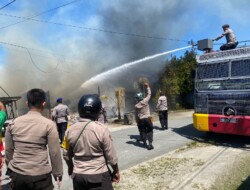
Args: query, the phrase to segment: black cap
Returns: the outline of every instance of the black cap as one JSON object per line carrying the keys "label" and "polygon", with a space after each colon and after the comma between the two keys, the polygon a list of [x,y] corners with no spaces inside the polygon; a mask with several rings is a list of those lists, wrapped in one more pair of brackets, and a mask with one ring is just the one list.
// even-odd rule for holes
{"label": "black cap", "polygon": [[229,28],[230,27],[229,24],[225,24],[221,27],[224,28]]}

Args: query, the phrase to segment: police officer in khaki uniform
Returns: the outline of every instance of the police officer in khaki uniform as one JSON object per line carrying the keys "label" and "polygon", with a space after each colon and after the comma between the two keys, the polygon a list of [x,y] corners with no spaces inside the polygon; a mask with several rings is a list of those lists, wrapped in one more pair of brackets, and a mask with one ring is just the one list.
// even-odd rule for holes
{"label": "police officer in khaki uniform", "polygon": [[224,32],[219,36],[214,39],[213,40],[213,41],[217,41],[223,37],[224,35],[226,38],[226,42],[227,40],[226,44],[223,44],[220,48],[221,51],[227,50],[234,49],[237,47],[238,44],[238,40],[237,42],[236,37],[233,31],[228,24],[226,24],[222,26]]}
{"label": "police officer in khaki uniform", "polygon": [[168,127],[168,111],[167,98],[161,90],[160,93],[160,98],[159,96],[157,104],[156,107],[157,111],[158,109],[159,116],[159,120],[161,124],[162,130],[166,129],[167,131]]}
{"label": "police officer in khaki uniform", "polygon": [[[145,148],[148,148],[148,150],[152,150],[154,148],[152,144],[153,140],[153,126],[150,115],[149,101],[151,97],[151,90],[148,83],[146,83],[144,84],[147,90],[147,95],[144,99],[142,93],[137,93],[135,99],[136,97],[137,102],[135,106],[135,117],[139,130],[142,140],[144,144]],[[149,143],[148,145],[147,143],[147,139]]]}
{"label": "police officer in khaki uniform", "polygon": [[[29,108],[29,112],[25,115],[19,117],[12,121],[7,128],[5,136],[5,149],[6,161],[8,169],[8,175],[12,177],[13,190],[52,190],[53,188],[51,173],[59,185],[62,178],[63,172],[62,158],[60,148],[57,130],[54,122],[44,117],[41,113],[44,109],[46,96],[44,91],[40,89],[31,89],[27,94],[27,104]],[[50,159],[50,164],[48,158],[48,152]]]}
{"label": "police officer in khaki uniform", "polygon": [[67,130],[68,120],[69,110],[68,106],[63,104],[62,102],[62,98],[57,98],[57,106],[54,107],[52,115],[52,119],[56,122],[58,132],[60,141],[62,143],[65,134],[66,128]]}
{"label": "police officer in khaki uniform", "polygon": [[[118,166],[118,161],[110,133],[107,127],[103,124],[97,121],[99,115],[102,107],[101,102],[98,95],[93,94],[82,96],[78,104],[78,110],[80,118],[78,122],[74,124],[67,130],[65,134],[65,138],[68,142],[69,145],[68,149],[64,150],[64,158],[68,166],[68,171],[69,175],[72,175],[73,181],[74,190],[113,190],[112,182],[119,182],[120,176]],[[110,171],[108,166],[111,166],[112,172]]]}

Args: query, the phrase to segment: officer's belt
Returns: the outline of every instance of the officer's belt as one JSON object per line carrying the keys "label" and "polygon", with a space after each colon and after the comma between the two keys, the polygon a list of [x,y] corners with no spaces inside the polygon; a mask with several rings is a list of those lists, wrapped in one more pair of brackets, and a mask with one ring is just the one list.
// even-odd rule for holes
{"label": "officer's belt", "polygon": [[83,161],[89,161],[103,156],[101,155],[99,156],[74,156],[74,160]]}
{"label": "officer's belt", "polygon": [[139,120],[146,120],[151,118],[152,117],[148,117],[144,118],[139,118]]}
{"label": "officer's belt", "polygon": [[67,115],[63,116],[57,117],[55,118],[65,118]]}

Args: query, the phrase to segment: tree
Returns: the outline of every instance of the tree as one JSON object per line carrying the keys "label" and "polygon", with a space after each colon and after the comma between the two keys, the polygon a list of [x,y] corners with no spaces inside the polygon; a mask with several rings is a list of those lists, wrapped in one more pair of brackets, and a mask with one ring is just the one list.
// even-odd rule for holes
{"label": "tree", "polygon": [[[193,50],[191,51],[186,51],[183,57],[178,58],[176,57],[172,57],[171,60],[167,61],[166,67],[159,80],[160,88],[166,95],[168,97],[169,107],[171,109],[185,108],[189,108],[193,107],[193,102],[194,82],[194,78],[195,68],[197,63],[195,58],[196,54]],[[156,94],[155,100],[158,99],[159,95],[159,90]]]}

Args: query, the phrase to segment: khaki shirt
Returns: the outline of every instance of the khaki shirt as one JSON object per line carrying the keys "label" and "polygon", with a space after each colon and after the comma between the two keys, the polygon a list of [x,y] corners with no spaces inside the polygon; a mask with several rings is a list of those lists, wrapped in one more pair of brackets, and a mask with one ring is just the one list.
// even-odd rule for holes
{"label": "khaki shirt", "polygon": [[150,116],[150,114],[149,101],[151,97],[151,91],[149,87],[147,89],[147,95],[142,101],[138,102],[135,106],[135,116],[137,121],[137,117],[138,119],[149,118]]}
{"label": "khaki shirt", "polygon": [[160,96],[158,100],[156,108],[160,111],[168,110],[167,101],[167,97],[165,96]]}
{"label": "khaki shirt", "polygon": [[[113,165],[117,164],[118,161],[112,139],[109,131],[107,127],[99,122],[91,121],[85,128],[81,134],[83,127],[91,120],[81,118],[79,121],[68,128],[65,134],[66,139],[69,144],[69,148],[67,152],[67,156],[72,159],[73,158],[74,169],[73,172],[79,174],[100,174],[108,171],[107,164]],[[76,145],[75,144],[80,134],[80,137]]]}
{"label": "khaki shirt", "polygon": [[227,44],[237,43],[235,42],[237,42],[234,32],[229,28],[225,30],[224,33],[223,33],[215,39],[218,40],[222,38],[224,35],[226,38]]}
{"label": "khaki shirt", "polygon": [[59,105],[58,103],[58,105],[54,107],[52,115],[56,120],[55,119],[56,123],[63,123],[67,122],[67,119],[66,118],[69,113],[69,111],[68,106],[65,105],[60,103]]}
{"label": "khaki shirt", "polygon": [[[5,146],[6,162],[11,170],[19,174],[35,176],[40,175],[47,174],[51,172],[51,170],[54,177],[59,177],[63,175],[63,170],[62,159],[59,142],[58,134],[56,126],[54,122],[42,116],[41,113],[34,111],[30,111],[25,115],[17,118],[9,124],[6,131],[5,138]],[[51,166],[48,159],[48,150],[51,163]]]}

